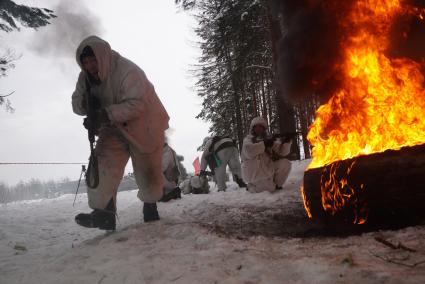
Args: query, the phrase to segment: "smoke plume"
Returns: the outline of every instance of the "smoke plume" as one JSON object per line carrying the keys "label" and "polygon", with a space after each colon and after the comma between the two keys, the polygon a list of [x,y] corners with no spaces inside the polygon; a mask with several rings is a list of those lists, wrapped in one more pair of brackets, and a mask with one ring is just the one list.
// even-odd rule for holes
{"label": "smoke plume", "polygon": [[[342,62],[343,50],[342,42],[353,33],[352,28],[345,20],[350,11],[355,8],[356,1],[350,0],[275,0],[279,10],[283,35],[279,45],[279,57],[278,68],[284,93],[289,99],[296,100],[315,93],[321,97],[322,102],[326,102],[339,87],[341,83],[342,73],[340,62]],[[425,22],[410,14],[403,14],[397,19],[392,27],[391,44],[386,54],[390,57],[407,57],[419,62],[424,62],[425,54]],[[419,8],[425,6],[425,1],[417,0],[407,0],[402,3]]]}
{"label": "smoke plume", "polygon": [[34,34],[34,37],[30,44],[30,48],[37,53],[44,56],[67,57],[74,58],[76,49],[79,43],[86,37],[90,35],[96,35],[101,36],[103,30],[101,21],[92,13],[83,0],[75,0],[71,1],[65,0],[61,0],[56,7],[51,7],[57,17],[56,19],[52,20],[50,25],[45,28],[40,30]]}
{"label": "smoke plume", "polygon": [[[422,14],[422,19],[407,13],[399,16],[393,24],[390,37],[391,39],[391,46],[388,52],[390,57],[406,57],[423,64],[423,73],[425,74],[424,70],[425,56],[425,13]],[[425,8],[425,0],[407,0],[404,4],[417,8]]]}

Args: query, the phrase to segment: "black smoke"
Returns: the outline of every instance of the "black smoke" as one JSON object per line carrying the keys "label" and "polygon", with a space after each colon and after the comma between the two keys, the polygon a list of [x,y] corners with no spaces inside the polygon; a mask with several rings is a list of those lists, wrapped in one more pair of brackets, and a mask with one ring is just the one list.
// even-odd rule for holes
{"label": "black smoke", "polygon": [[96,35],[101,36],[103,32],[102,24],[99,18],[86,6],[86,2],[82,0],[75,0],[71,1],[65,0],[61,0],[56,7],[52,7],[57,17],[57,18],[51,21],[51,25],[46,28],[35,33],[29,47],[38,54],[46,56],[63,57],[70,57],[74,58],[76,49],[79,43],[86,37],[90,35]]}
{"label": "black smoke", "polygon": [[[353,31],[351,27],[346,20],[356,1],[352,0],[273,0],[278,8],[281,21],[282,35],[279,46],[279,57],[278,68],[281,86],[284,94],[287,98],[294,100],[301,99],[314,93],[320,96],[322,102],[327,101],[334,92],[340,87],[342,80],[342,71],[339,64],[342,60],[343,42]],[[387,56],[398,57],[408,57],[419,62],[424,60],[425,50],[425,22],[416,16],[405,14],[395,21],[391,36],[392,43]],[[425,7],[425,1],[409,0],[403,4],[417,7]]]}
{"label": "black smoke", "polygon": [[[391,30],[391,46],[388,52],[391,57],[406,57],[421,63],[424,67],[425,57],[425,12],[422,12],[423,20],[417,15],[413,15],[410,13],[401,14],[395,21]],[[425,9],[425,0],[407,0],[404,4],[417,8]]]}

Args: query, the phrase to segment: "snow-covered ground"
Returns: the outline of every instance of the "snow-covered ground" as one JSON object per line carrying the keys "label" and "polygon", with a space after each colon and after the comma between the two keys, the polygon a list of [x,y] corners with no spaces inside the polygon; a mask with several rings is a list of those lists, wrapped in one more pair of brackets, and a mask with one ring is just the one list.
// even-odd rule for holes
{"label": "snow-covered ground", "polygon": [[[294,162],[290,178],[282,191],[272,194],[267,193],[251,194],[230,183],[227,192],[213,192],[207,195],[185,195],[182,199],[159,204],[160,221],[146,224],[142,222],[141,203],[136,196],[136,191],[120,192],[118,196],[118,209],[119,221],[117,231],[111,234],[95,229],[85,229],[75,224],[73,219],[77,213],[89,211],[85,194],[79,194],[75,207],[72,207],[73,195],[65,195],[55,199],[19,202],[0,206],[0,283],[248,283],[425,283],[425,226],[410,227],[394,231],[378,231],[345,237],[334,237],[314,233],[314,227],[305,216],[300,198],[299,187],[307,162]],[[400,243],[416,252],[403,249],[393,249],[376,240],[377,236],[394,244]]]}

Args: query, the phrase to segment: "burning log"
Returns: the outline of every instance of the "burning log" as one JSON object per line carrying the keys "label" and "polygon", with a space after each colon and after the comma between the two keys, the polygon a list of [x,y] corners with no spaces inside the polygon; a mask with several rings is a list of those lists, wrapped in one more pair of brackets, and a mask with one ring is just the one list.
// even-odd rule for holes
{"label": "burning log", "polygon": [[337,220],[356,224],[391,221],[396,217],[414,217],[424,215],[425,189],[425,123],[422,116],[425,111],[425,74],[423,30],[425,30],[425,7],[417,1],[387,0],[368,0],[344,1],[331,0],[327,1],[282,1],[283,20],[287,33],[282,39],[281,69],[284,73],[282,86],[286,88],[285,92],[297,96],[312,93],[319,94],[325,103],[318,108],[307,138],[312,147],[312,161],[304,177],[303,196],[307,213],[312,217],[333,222]]}
{"label": "burning log", "polygon": [[380,153],[362,156],[333,163],[323,167],[310,169],[305,172],[303,191],[304,202],[310,217],[331,222],[361,224],[365,222],[372,223],[384,223],[388,224],[402,220],[406,222],[425,216],[425,144],[405,148],[398,150],[390,150]]}

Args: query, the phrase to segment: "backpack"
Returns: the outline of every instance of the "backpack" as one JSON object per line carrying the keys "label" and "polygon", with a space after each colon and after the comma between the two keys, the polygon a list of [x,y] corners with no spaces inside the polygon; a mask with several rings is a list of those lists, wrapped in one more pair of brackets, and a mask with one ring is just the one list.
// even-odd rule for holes
{"label": "backpack", "polygon": [[216,154],[216,151],[214,151],[214,147],[216,143],[222,139],[223,137],[217,135],[212,138],[212,142],[209,148],[208,149],[208,153],[205,157],[205,159],[210,169],[213,173],[215,168],[220,166],[221,165],[221,161],[220,160]]}

